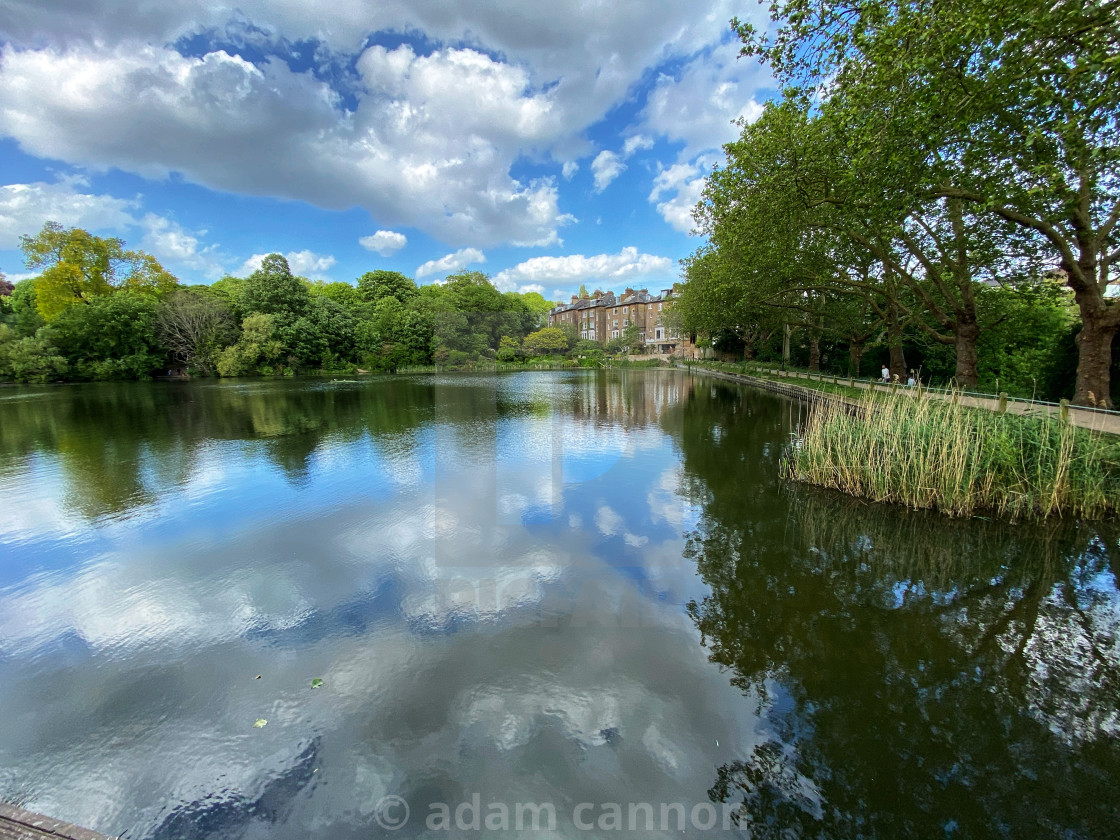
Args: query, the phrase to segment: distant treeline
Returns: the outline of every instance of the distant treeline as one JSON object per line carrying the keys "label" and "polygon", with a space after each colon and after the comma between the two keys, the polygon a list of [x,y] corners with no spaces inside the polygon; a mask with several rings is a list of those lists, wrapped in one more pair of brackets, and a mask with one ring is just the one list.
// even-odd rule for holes
{"label": "distant treeline", "polygon": [[248,278],[228,276],[210,285],[182,285],[147,253],[126,250],[120,239],[105,239],[49,222],[37,236],[22,236],[21,246],[28,266],[42,273],[11,285],[0,276],[0,378],[23,382],[134,379],[176,371],[206,376],[273,375],[314,371],[343,372],[361,369],[392,371],[405,366],[464,363],[497,358],[500,347],[521,349],[524,338],[540,328],[551,305],[538,293],[499,292],[479,271],[450,275],[444,284],[421,286],[399,272],[381,270],[364,273],[355,284],[313,282],[294,275],[283,255],[270,254]]}

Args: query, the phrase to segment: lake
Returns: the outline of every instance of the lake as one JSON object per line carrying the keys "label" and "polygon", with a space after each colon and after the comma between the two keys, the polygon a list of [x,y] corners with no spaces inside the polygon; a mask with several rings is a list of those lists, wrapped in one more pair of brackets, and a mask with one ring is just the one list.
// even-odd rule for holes
{"label": "lake", "polygon": [[0,800],[126,838],[616,837],[1113,837],[1120,822],[1120,530],[1077,522],[1014,525],[873,506],[781,482],[777,465],[800,410],[794,403],[683,370],[431,375],[346,381],[315,379],[98,384],[0,390]]}

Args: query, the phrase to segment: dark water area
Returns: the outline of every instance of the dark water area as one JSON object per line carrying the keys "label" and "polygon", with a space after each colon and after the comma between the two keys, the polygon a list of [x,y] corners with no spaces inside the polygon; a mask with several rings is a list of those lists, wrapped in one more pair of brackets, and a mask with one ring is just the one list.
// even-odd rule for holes
{"label": "dark water area", "polygon": [[554,372],[363,379],[101,384],[0,390],[0,800],[128,839],[443,837],[1113,838],[1120,823],[1120,530],[1111,524],[960,521],[863,503],[781,482],[776,467],[797,409],[776,398],[686,371]]}

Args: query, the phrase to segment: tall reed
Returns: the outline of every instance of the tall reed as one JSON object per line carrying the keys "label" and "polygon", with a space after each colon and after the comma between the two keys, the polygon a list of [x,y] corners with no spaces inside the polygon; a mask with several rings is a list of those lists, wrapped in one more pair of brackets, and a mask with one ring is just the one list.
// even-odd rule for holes
{"label": "tall reed", "polygon": [[818,404],[809,414],[783,460],[781,469],[786,477],[871,500],[939,510],[951,516],[964,517],[987,511],[1014,519],[1053,516],[1103,518],[1120,514],[1120,438],[1076,427],[1057,418],[1020,416],[964,407],[956,400],[931,399],[914,390],[900,391],[868,394],[856,405],[837,400]]}

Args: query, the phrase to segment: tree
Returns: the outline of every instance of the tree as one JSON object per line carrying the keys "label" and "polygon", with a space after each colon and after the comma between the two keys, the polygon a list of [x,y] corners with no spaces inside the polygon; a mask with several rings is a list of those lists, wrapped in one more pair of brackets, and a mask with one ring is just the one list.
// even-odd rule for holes
{"label": "tree", "polygon": [[525,349],[539,353],[547,353],[551,354],[565,351],[569,346],[568,341],[564,334],[558,327],[545,327],[526,336],[522,343]]}
{"label": "tree", "polygon": [[12,303],[11,296],[14,290],[14,285],[8,281],[5,275],[0,270],[0,316],[12,314]]}
{"label": "tree", "polygon": [[81,303],[90,303],[96,299],[124,289],[155,299],[175,288],[177,281],[152,256],[139,251],[126,251],[122,240],[115,238],[102,239],[79,228],[64,228],[56,222],[47,222],[36,236],[21,236],[20,245],[28,268],[42,269],[36,284],[36,307],[48,323],[69,307]]}
{"label": "tree", "polygon": [[1120,180],[1115,175],[1120,158],[1120,38],[1115,2],[1060,3],[1032,0],[1011,4],[992,0],[947,0],[935,4],[891,0],[839,5],[823,0],[779,0],[771,9],[778,26],[764,34],[736,21],[746,54],[757,55],[772,65],[780,82],[823,93],[844,129],[858,172],[884,174],[898,195],[932,199],[955,199],[1020,229],[1064,275],[1079,308],[1078,361],[1074,399],[1081,404],[1109,404],[1111,344],[1120,327],[1120,301],[1105,296],[1119,258]]}
{"label": "tree", "polygon": [[36,337],[47,339],[67,359],[74,378],[94,380],[146,378],[154,371],[165,367],[166,356],[156,337],[157,305],[144,294],[126,289],[109,296],[93,298],[87,305],[67,307],[49,324],[38,332]]}
{"label": "tree", "polygon": [[24,337],[33,336],[39,328],[43,326],[45,322],[37,307],[36,278],[27,278],[15,284],[11,298],[12,304],[13,324],[18,334]]}
{"label": "tree", "polygon": [[384,270],[376,270],[362,274],[357,280],[357,294],[360,299],[369,303],[374,303],[386,297],[392,297],[404,304],[408,304],[419,294],[415,281],[399,272]]}
{"label": "tree", "polygon": [[67,361],[45,337],[20,337],[18,333],[6,325],[0,324],[0,377],[13,379],[18,382],[31,383],[44,383],[64,379],[68,371]]}
{"label": "tree", "polygon": [[516,360],[521,354],[521,346],[519,341],[509,336],[503,336],[500,341],[497,356],[498,360],[506,362],[511,362]]}
{"label": "tree", "polygon": [[236,344],[229,347],[222,351],[217,360],[217,371],[222,376],[235,376],[251,373],[262,373],[266,374],[274,372],[274,365],[280,360],[283,348],[275,316],[263,313],[255,313],[246,317],[242,323],[242,333]]}
{"label": "tree", "polygon": [[237,327],[230,310],[218,297],[199,290],[185,288],[161,300],[156,319],[157,334],[161,344],[176,362],[197,369],[206,376],[213,372],[221,350],[236,339]]}
{"label": "tree", "polygon": [[242,297],[242,305],[245,311],[279,316],[282,321],[294,319],[306,314],[310,307],[310,294],[306,286],[291,272],[287,261],[282,255],[274,253],[264,257],[261,267],[246,279]]}
{"label": "tree", "polygon": [[361,302],[362,298],[356,288],[349,283],[339,281],[330,283],[326,283],[322,281],[316,281],[308,286],[311,297],[323,297],[331,300],[345,307],[353,307]]}

